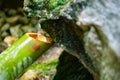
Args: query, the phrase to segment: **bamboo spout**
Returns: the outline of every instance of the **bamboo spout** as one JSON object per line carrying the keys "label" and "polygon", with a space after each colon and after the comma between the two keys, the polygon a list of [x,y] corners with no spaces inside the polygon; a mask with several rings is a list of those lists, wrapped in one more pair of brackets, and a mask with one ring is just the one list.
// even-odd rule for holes
{"label": "bamboo spout", "polygon": [[36,33],[27,33],[24,35],[12,45],[8,47],[5,51],[0,54],[0,80],[15,80],[15,78],[17,78],[20,74],[24,72],[25,69],[29,66],[41,55],[51,46],[53,42],[51,38],[48,38],[42,35],[38,36],[38,34]]}

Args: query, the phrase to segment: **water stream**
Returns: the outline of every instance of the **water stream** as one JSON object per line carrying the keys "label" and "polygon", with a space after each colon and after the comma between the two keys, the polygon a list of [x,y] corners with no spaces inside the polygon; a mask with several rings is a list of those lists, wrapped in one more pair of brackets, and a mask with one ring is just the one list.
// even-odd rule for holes
{"label": "water stream", "polygon": [[38,39],[41,34],[41,24],[39,22],[36,24],[38,37]]}

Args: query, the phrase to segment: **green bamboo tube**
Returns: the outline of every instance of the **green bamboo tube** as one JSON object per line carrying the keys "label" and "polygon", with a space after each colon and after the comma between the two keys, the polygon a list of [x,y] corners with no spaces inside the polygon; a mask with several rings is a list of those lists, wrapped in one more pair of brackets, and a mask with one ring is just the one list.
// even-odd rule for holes
{"label": "green bamboo tube", "polygon": [[15,80],[19,75],[23,73],[28,66],[29,66],[41,55],[52,45],[52,40],[49,38],[47,38],[42,35],[39,36],[39,38],[37,33],[27,33],[24,35],[12,45],[5,50],[5,51],[0,54],[0,80]]}

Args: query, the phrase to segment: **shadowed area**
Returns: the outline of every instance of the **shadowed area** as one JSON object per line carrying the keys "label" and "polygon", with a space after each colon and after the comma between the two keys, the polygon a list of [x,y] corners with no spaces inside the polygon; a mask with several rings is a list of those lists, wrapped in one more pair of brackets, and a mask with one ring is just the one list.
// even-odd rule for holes
{"label": "shadowed area", "polygon": [[88,70],[82,65],[84,64],[81,64],[77,58],[64,51],[61,55],[59,59],[59,62],[57,68],[57,72],[53,80],[89,80],[87,79],[91,80],[94,80],[92,76]]}

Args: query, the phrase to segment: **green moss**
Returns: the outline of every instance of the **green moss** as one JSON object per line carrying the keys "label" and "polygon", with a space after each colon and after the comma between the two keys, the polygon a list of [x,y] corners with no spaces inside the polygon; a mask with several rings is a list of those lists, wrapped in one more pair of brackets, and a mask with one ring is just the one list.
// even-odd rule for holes
{"label": "green moss", "polygon": [[51,75],[49,74],[54,75],[55,73],[56,72],[52,70],[56,70],[55,69],[58,63],[58,60],[56,59],[51,61],[40,63],[42,64],[34,64],[28,69],[33,69],[37,71],[40,76]]}
{"label": "green moss", "polygon": [[66,5],[69,5],[67,4],[71,2],[71,0],[33,0],[27,1],[29,0],[24,0],[24,9],[28,14],[28,16],[35,16],[33,17],[38,16],[45,17],[49,19],[50,18],[55,18],[59,17],[62,9],[65,9]]}
{"label": "green moss", "polygon": [[65,5],[68,1],[71,1],[69,0],[50,0],[48,6],[49,9],[51,10],[57,8],[57,7]]}

